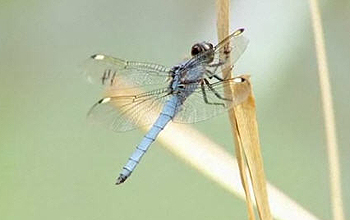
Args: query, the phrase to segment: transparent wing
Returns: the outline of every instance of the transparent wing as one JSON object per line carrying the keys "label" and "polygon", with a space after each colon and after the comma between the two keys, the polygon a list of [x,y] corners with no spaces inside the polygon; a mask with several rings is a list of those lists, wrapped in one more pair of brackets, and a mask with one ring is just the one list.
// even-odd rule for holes
{"label": "transparent wing", "polygon": [[88,119],[95,123],[103,125],[116,132],[121,132],[131,130],[146,125],[153,124],[159,115],[165,103],[169,98],[168,88],[164,88],[132,95],[116,95],[110,94],[96,103],[90,110],[88,114]]}
{"label": "transparent wing", "polygon": [[[90,110],[87,118],[96,123],[104,125],[113,131],[120,132],[131,130],[142,126],[152,124],[159,116],[164,105],[170,96],[168,87],[134,95],[109,95],[97,102]],[[246,76],[243,76],[209,84],[188,84],[185,89],[191,90],[195,87],[193,92],[180,107],[173,120],[174,122],[185,123],[193,123],[213,117],[244,101],[249,96],[250,86]],[[232,97],[225,97],[224,91],[229,87],[233,89],[233,93]]]}
{"label": "transparent wing", "polygon": [[170,69],[164,66],[156,64],[141,62],[132,61],[128,61],[112,57],[107,55],[101,54],[95,54],[85,61],[83,68],[84,73],[89,81],[95,83],[99,84],[106,87],[111,88],[118,90],[128,88],[144,87],[149,85],[153,85],[162,84],[166,83],[169,77],[169,73]]}
{"label": "transparent wing", "polygon": [[[229,61],[228,59],[227,59],[230,55],[231,59],[229,63],[233,66],[233,64],[237,61],[247,48],[249,41],[248,39],[243,36],[244,29],[238,29],[215,46],[214,49],[215,53],[214,57],[214,63],[225,63]],[[224,57],[220,58],[220,53]]]}
{"label": "transparent wing", "polygon": [[193,68],[199,65],[204,65],[209,72],[213,75],[218,73],[221,68],[233,68],[233,66],[243,53],[246,49],[249,42],[249,40],[243,36],[244,29],[238,29],[215,46],[213,49],[198,55],[189,60],[186,64],[186,68]]}
{"label": "transparent wing", "polygon": [[[248,76],[241,76],[209,84],[197,85],[195,90],[185,101],[180,108],[179,112],[175,116],[173,120],[174,122],[183,123],[194,123],[200,121],[205,120],[218,115],[226,111],[234,106],[239,104],[246,100],[250,93],[250,86]],[[225,97],[224,90],[232,87],[233,93],[231,97]]]}

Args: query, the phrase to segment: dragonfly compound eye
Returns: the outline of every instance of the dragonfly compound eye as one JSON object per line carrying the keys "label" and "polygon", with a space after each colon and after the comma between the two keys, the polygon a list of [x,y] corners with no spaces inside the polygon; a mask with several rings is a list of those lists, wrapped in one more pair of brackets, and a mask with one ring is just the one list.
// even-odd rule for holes
{"label": "dragonfly compound eye", "polygon": [[201,42],[203,43],[198,43],[193,46],[191,50],[191,55],[194,56],[200,53],[211,50],[213,49],[213,45],[211,43],[205,42]]}
{"label": "dragonfly compound eye", "polygon": [[200,44],[194,44],[196,45],[192,46],[191,53],[192,56],[194,56],[202,52],[203,50]]}
{"label": "dragonfly compound eye", "polygon": [[204,42],[201,44],[205,51],[209,51],[209,50],[213,49],[213,45],[211,43],[207,42]]}

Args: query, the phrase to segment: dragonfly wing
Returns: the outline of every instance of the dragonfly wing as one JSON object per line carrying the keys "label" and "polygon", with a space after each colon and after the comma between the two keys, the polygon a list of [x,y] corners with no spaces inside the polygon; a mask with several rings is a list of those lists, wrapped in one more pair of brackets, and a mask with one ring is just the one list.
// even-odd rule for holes
{"label": "dragonfly wing", "polygon": [[112,88],[118,90],[128,88],[142,87],[152,85],[162,84],[166,83],[169,77],[169,73],[170,69],[166,67],[161,65],[143,62],[129,61],[124,60],[120,59],[110,56],[102,54],[95,54],[85,61],[83,66],[83,70],[84,74],[90,82],[99,84],[103,86],[108,88]]}
{"label": "dragonfly wing", "polygon": [[[237,61],[244,52],[248,46],[249,40],[243,35],[244,29],[239,29],[234,32],[228,36],[214,47],[214,63],[228,63],[232,66]],[[229,61],[228,57],[232,58]]]}
{"label": "dragonfly wing", "polygon": [[101,124],[116,132],[121,132],[130,130],[153,123],[159,115],[165,102],[169,99],[168,88],[160,89],[147,92],[140,93],[133,95],[116,95],[110,94],[96,103],[90,110],[88,114],[88,119],[95,123]]}
{"label": "dragonfly wing", "polygon": [[[200,121],[205,120],[218,115],[239,104],[246,100],[250,93],[250,86],[248,76],[241,76],[209,84],[198,85],[196,90],[187,98],[180,108],[179,112],[174,117],[174,122],[183,123],[194,123]],[[233,91],[232,97],[225,97],[225,89],[229,89],[230,87]]]}
{"label": "dragonfly wing", "polygon": [[233,68],[234,63],[236,62],[246,49],[249,42],[249,40],[243,36],[243,29],[239,29],[228,36],[218,44],[211,50],[201,53],[187,61],[186,68],[194,68],[201,65],[205,66],[209,73],[213,75],[218,74],[221,69]]}

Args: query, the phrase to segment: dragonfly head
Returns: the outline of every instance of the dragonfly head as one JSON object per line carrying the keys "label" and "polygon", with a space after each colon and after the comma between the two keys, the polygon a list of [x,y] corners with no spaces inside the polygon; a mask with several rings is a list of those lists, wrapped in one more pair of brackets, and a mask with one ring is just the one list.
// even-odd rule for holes
{"label": "dragonfly head", "polygon": [[191,51],[191,55],[193,56],[197,56],[203,53],[207,54],[204,56],[209,56],[207,57],[213,59],[214,52],[213,49],[213,44],[212,44],[208,42],[200,42],[202,43],[197,43],[192,46]]}

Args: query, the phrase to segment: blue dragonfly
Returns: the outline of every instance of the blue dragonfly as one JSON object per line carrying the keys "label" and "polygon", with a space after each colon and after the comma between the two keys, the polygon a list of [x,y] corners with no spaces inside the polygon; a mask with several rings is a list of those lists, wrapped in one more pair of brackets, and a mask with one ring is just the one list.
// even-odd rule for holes
{"label": "blue dragonfly", "polygon": [[[231,70],[234,64],[246,49],[248,41],[242,34],[245,29],[238,29],[215,46],[208,42],[195,43],[191,49],[191,58],[176,65],[171,68],[156,64],[143,62],[128,61],[101,54],[92,55],[87,61],[84,67],[84,72],[89,81],[101,84],[107,91],[104,97],[94,104],[88,113],[88,118],[95,122],[103,124],[117,132],[127,131],[142,126],[154,124],[131,155],[116,181],[116,184],[121,184],[129,177],[158,135],[170,121],[182,123],[193,123],[213,117],[243,102],[249,95],[249,82],[246,76],[232,78],[222,77],[222,71]],[[233,88],[233,93],[225,97],[225,89]]]}

